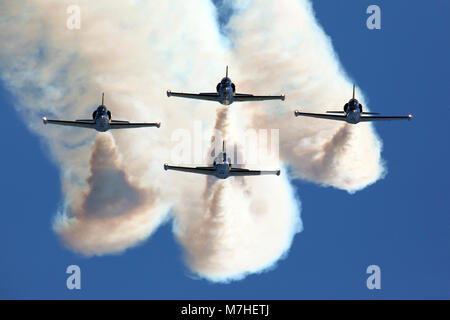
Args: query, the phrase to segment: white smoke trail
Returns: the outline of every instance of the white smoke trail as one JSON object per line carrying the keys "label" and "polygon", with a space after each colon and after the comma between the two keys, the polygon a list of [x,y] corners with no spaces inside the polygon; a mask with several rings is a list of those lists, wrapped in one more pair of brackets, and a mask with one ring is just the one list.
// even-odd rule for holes
{"label": "white smoke trail", "polygon": [[198,204],[205,208],[205,212],[190,210],[183,212],[179,210],[181,217],[177,217],[176,233],[187,250],[187,257],[188,265],[197,273],[213,281],[225,281],[241,279],[250,273],[260,272],[272,266],[289,248],[295,233],[301,231],[301,225],[297,205],[292,200],[293,194],[285,175],[281,177],[257,177],[246,179],[244,184],[243,178],[221,181],[214,181],[211,185],[205,186],[205,203]]}
{"label": "white smoke trail", "polygon": [[[258,272],[272,265],[289,248],[293,235],[301,228],[293,199],[288,182],[272,177],[271,181],[249,179],[225,181],[208,180],[204,198],[196,201],[195,206],[204,208],[203,212],[177,209],[179,225],[176,232],[187,251],[187,261],[194,271],[214,281],[226,281],[244,277],[247,273]],[[233,67],[233,77],[238,80],[239,92],[255,92],[272,88],[282,89],[288,91],[288,100],[316,108],[320,106],[339,106],[345,102],[351,87],[339,65],[328,40],[318,26],[309,3],[285,0],[281,2],[265,1],[236,1],[232,3],[239,12],[226,27],[232,41],[234,62]],[[293,108],[286,108],[282,102],[275,107],[265,102],[260,104],[252,103],[251,109],[244,104],[241,108],[233,105],[233,110],[240,110],[253,120],[248,126],[260,128],[281,128],[281,157],[291,165],[298,176],[325,185],[330,185],[353,192],[370,184],[383,176],[384,170],[380,156],[381,144],[370,126],[365,124],[354,127],[345,124],[309,119],[296,120],[293,116]],[[226,113],[219,112],[215,127],[227,130],[230,124]],[[262,211],[265,216],[261,225],[254,222]],[[253,212],[250,203],[260,206]]]}
{"label": "white smoke trail", "polygon": [[154,203],[160,196],[153,188],[144,189],[134,184],[128,176],[122,167],[114,141],[110,135],[106,134],[97,136],[91,156],[91,175],[88,179],[89,189],[81,200],[81,207],[72,206],[65,209],[70,211],[70,217],[66,211],[61,214],[55,224],[55,230],[60,234],[67,245],[77,251],[87,255],[119,252],[146,239],[161,222],[162,217],[161,212],[166,212],[167,208]]}
{"label": "white smoke trail", "polygon": [[[260,103],[242,107],[242,111],[253,119],[252,126],[270,128],[280,128],[280,150],[282,159],[292,166],[294,174],[301,178],[353,192],[373,183],[384,175],[385,171],[381,157],[381,142],[370,124],[362,123],[355,126],[335,121],[307,118],[294,118],[293,109],[301,108],[315,112],[323,112],[327,110],[342,110],[344,104],[351,96],[351,85],[340,65],[334,52],[329,39],[318,25],[309,1],[304,0],[256,1],[229,1],[237,11],[230,21],[226,28],[232,41],[235,64],[234,69],[246,71],[239,74],[238,92],[254,92],[258,90],[282,90],[286,93],[286,101],[275,104]],[[357,91],[359,100],[365,105],[363,95]]]}
{"label": "white smoke trail", "polygon": [[[169,207],[173,206],[175,234],[186,249],[187,262],[192,271],[212,281],[228,281],[267,269],[286,253],[296,232],[300,231],[299,205],[283,169],[281,177],[265,177],[239,178],[221,181],[194,175],[162,171],[162,164],[170,159],[171,135],[176,129],[190,130],[192,121],[199,120],[209,130],[222,129],[230,142],[239,141],[235,130],[247,126],[258,128],[281,128],[281,155],[300,177],[352,191],[373,182],[381,175],[380,144],[369,126],[348,127],[326,121],[293,119],[291,106],[293,102],[316,108],[323,105],[342,105],[350,89],[328,42],[315,21],[307,3],[284,0],[280,5],[267,1],[260,6],[251,1],[239,6],[240,13],[229,22],[233,51],[225,48],[217,27],[213,5],[207,1],[195,0],[188,2],[177,0],[160,2],[136,1],[78,1],[82,14],[81,30],[67,30],[65,10],[70,3],[58,0],[40,1],[0,2],[0,77],[19,101],[18,110],[25,114],[28,127],[43,137],[54,160],[61,168],[62,185],[66,204],[54,227],[68,247],[87,255],[117,253],[146,239],[166,217]],[[220,110],[215,122],[215,106],[207,102],[167,99],[165,89],[172,88],[195,92],[203,88],[213,88],[228,61],[233,60],[232,71],[239,91],[256,93],[284,89],[288,100],[283,104],[233,104],[228,111]],[[44,114],[58,118],[76,119],[91,114],[102,91],[106,92],[106,103],[114,118],[135,121],[162,121],[162,129],[138,129],[98,135],[88,130],[51,127],[44,128],[39,119]],[[238,124],[236,113],[242,115]]]}
{"label": "white smoke trail", "polygon": [[[219,33],[211,26],[215,24],[213,4],[203,1],[190,1],[191,7],[183,7],[183,1],[152,2],[142,1],[124,1],[112,3],[108,1],[76,1],[81,9],[81,30],[69,30],[66,26],[68,1],[55,0],[42,2],[36,0],[23,3],[9,1],[0,3],[0,19],[1,33],[0,64],[2,80],[17,98],[19,109],[29,127],[43,137],[53,158],[60,166],[65,205],[56,222],[55,228],[67,245],[86,255],[119,252],[140,242],[151,234],[166,215],[172,201],[183,199],[183,190],[190,185],[177,177],[168,178],[161,165],[169,159],[172,130],[180,128],[190,128],[192,115],[199,120],[213,122],[214,109],[200,108],[193,102],[185,101],[181,105],[165,96],[165,89],[174,86],[179,88],[193,86],[206,87],[211,85],[210,79],[222,72],[222,54]],[[112,132],[114,149],[99,149],[99,143],[112,144],[100,137],[93,148],[94,138],[98,134],[93,131],[49,126],[45,128],[40,120],[43,115],[63,119],[89,118],[98,103],[102,90],[106,93],[105,102],[111,111],[113,118],[134,121],[162,121],[161,129],[143,129]],[[102,170],[102,166],[116,168],[107,174],[122,176],[122,181],[112,190],[109,185],[111,178]],[[111,162],[95,161],[93,150],[112,157]],[[104,212],[113,208],[122,211],[106,218]],[[142,201],[129,203],[124,199],[138,195]],[[209,59],[217,61],[217,65],[203,63]],[[124,204],[116,205],[118,193]],[[209,76],[190,78],[192,74]]]}
{"label": "white smoke trail", "polygon": [[[287,176],[283,173],[281,177],[273,176],[237,177],[220,180],[210,176],[204,185],[203,197],[199,198],[188,205],[180,205],[175,207],[175,233],[186,250],[186,259],[189,266],[196,273],[212,281],[224,282],[241,279],[250,273],[261,272],[273,266],[290,248],[294,235],[302,230],[302,225],[299,214],[299,204],[289,183]],[[230,109],[218,109],[215,129],[220,131],[228,143],[235,143],[232,126],[229,119]]]}

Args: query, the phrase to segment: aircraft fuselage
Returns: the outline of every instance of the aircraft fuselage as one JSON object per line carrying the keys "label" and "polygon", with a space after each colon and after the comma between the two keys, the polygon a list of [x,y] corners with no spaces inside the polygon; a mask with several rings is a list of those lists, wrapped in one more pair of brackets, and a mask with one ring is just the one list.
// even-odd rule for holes
{"label": "aircraft fuselage", "polygon": [[215,166],[216,172],[215,176],[220,179],[225,179],[229,177],[230,168],[230,164],[226,162],[224,163],[216,164]]}
{"label": "aircraft fuselage", "polygon": [[109,130],[110,128],[111,113],[108,110],[105,105],[100,105],[93,114],[93,118],[95,122],[95,129],[100,132],[105,132]]}
{"label": "aircraft fuselage", "polygon": [[344,106],[344,110],[346,114],[346,120],[348,123],[355,124],[359,122],[360,122],[361,116],[361,109],[362,109],[357,99],[351,99],[346,105],[347,107]]}
{"label": "aircraft fuselage", "polygon": [[219,102],[223,105],[229,105],[233,103],[234,99],[235,87],[230,78],[226,77],[221,80],[221,81],[217,86],[217,91],[219,95]]}
{"label": "aircraft fuselage", "polygon": [[220,179],[225,179],[229,177],[230,170],[231,166],[227,158],[226,153],[227,152],[221,152],[214,161],[213,165],[215,169],[215,176]]}

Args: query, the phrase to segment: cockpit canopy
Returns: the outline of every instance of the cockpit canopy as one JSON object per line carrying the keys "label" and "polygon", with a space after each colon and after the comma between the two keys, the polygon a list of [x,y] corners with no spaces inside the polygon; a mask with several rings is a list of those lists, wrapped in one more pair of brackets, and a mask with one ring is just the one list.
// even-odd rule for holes
{"label": "cockpit canopy", "polygon": [[226,77],[222,79],[221,82],[222,85],[229,85],[231,83],[231,79],[227,77]]}
{"label": "cockpit canopy", "polygon": [[359,110],[362,114],[363,110],[363,108],[362,106],[357,99],[351,99],[349,102],[344,105],[344,110],[346,113],[350,110],[355,110],[359,109]]}
{"label": "cockpit canopy", "polygon": [[92,116],[94,120],[99,116],[104,115],[106,115],[110,120],[111,118],[111,113],[104,105],[100,105],[93,113]]}
{"label": "cockpit canopy", "polygon": [[231,86],[234,93],[235,91],[235,87],[234,83],[232,83],[231,79],[227,77],[225,77],[220,81],[222,82],[218,83],[216,87],[216,91],[219,92],[221,87],[227,87]]}
{"label": "cockpit canopy", "polygon": [[223,152],[220,152],[217,157],[214,159],[213,164],[215,166],[219,164],[229,164],[227,165],[231,166],[231,158],[227,158],[227,154]]}

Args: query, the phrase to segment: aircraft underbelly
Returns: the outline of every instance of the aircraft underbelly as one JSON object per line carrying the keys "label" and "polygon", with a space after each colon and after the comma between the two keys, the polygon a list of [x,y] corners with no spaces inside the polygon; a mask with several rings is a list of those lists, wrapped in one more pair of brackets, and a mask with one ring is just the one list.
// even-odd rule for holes
{"label": "aircraft underbelly", "polygon": [[220,103],[224,105],[229,105],[233,103],[233,95],[230,93],[226,92],[222,92],[222,94],[220,96]]}
{"label": "aircraft underbelly", "polygon": [[359,114],[355,113],[349,113],[347,116],[347,122],[354,124],[358,123],[359,122],[359,118],[360,118]]}
{"label": "aircraft underbelly", "polygon": [[99,119],[96,122],[96,127],[97,131],[104,132],[109,130],[110,126],[108,121],[107,120]]}
{"label": "aircraft underbelly", "polygon": [[233,101],[232,97],[226,96],[225,96],[222,103],[224,105],[230,105]]}
{"label": "aircraft underbelly", "polygon": [[226,179],[228,177],[229,173],[229,169],[228,165],[222,165],[220,164],[216,166],[216,177],[222,179]]}

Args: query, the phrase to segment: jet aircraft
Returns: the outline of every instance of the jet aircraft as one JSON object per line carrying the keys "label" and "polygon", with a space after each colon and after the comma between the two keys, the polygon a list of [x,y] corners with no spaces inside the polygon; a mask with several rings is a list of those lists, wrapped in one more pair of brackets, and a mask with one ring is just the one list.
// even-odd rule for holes
{"label": "jet aircraft", "polygon": [[111,120],[111,113],[104,104],[104,92],[102,95],[102,104],[94,111],[92,115],[92,119],[85,119],[73,121],[57,120],[53,120],[43,117],[43,124],[55,124],[59,125],[80,127],[87,128],[91,128],[96,130],[100,132],[105,132],[111,129],[125,129],[130,128],[153,127],[160,127],[160,122],[156,123],[130,123],[129,121],[117,120]]}
{"label": "jet aircraft", "polygon": [[363,106],[355,97],[355,84],[353,87],[353,97],[344,106],[344,111],[327,111],[327,114],[307,113],[296,110],[294,112],[295,116],[303,116],[335,120],[344,121],[351,124],[356,124],[360,122],[376,121],[391,120],[412,120],[412,115],[410,114],[406,116],[379,116],[380,113],[368,112],[363,111]]}
{"label": "jet aircraft", "polygon": [[212,166],[208,167],[188,167],[172,166],[164,163],[164,170],[170,170],[181,171],[200,174],[208,175],[212,175],[220,179],[225,179],[231,176],[244,176],[267,175],[280,175],[280,170],[270,171],[252,170],[240,168],[236,168],[232,167],[231,163],[231,159],[227,158],[225,147],[225,140],[223,143],[223,151],[218,155],[214,161]]}
{"label": "jet aircraft", "polygon": [[200,93],[198,94],[173,92],[169,90],[167,92],[167,96],[169,97],[173,96],[193,99],[206,100],[219,102],[223,105],[229,105],[235,102],[257,101],[270,100],[280,100],[285,101],[285,95],[269,96],[263,96],[248,94],[236,93],[236,89],[235,85],[228,76],[228,65],[226,68],[226,75],[216,87],[216,92],[208,93]]}

